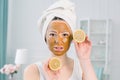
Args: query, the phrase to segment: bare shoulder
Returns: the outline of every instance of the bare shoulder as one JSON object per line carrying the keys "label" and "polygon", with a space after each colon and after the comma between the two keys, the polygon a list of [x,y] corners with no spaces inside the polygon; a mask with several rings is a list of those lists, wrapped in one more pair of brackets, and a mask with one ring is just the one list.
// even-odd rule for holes
{"label": "bare shoulder", "polygon": [[24,80],[40,80],[40,76],[38,75],[40,75],[39,71],[37,67],[38,66],[34,64],[30,64],[32,65],[27,66],[24,71]]}

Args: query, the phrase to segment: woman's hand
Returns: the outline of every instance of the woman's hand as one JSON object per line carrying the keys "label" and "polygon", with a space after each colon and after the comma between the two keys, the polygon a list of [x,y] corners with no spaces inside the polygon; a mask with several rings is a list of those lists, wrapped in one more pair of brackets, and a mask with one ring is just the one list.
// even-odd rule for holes
{"label": "woman's hand", "polygon": [[76,43],[78,42],[73,41],[75,46],[76,52],[79,59],[79,60],[83,60],[90,59],[91,47],[91,42],[88,38],[88,37],[87,35],[85,41],[81,43]]}
{"label": "woman's hand", "polygon": [[60,71],[58,70],[59,71],[54,71],[50,70],[48,63],[49,65],[49,59],[44,65],[44,71],[46,79],[47,80],[58,80],[59,79]]}

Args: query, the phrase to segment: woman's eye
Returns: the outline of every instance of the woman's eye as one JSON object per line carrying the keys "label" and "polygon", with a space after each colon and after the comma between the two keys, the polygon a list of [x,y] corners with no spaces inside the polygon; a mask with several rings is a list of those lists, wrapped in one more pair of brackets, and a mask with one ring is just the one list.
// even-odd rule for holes
{"label": "woman's eye", "polygon": [[69,34],[65,33],[62,35],[65,37],[69,36]]}
{"label": "woman's eye", "polygon": [[56,35],[53,33],[48,34],[53,37]]}

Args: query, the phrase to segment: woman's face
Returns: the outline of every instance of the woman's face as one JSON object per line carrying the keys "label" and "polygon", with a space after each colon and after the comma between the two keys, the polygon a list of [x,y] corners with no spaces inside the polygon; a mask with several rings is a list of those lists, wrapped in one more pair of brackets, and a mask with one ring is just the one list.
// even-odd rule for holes
{"label": "woman's face", "polygon": [[60,56],[66,53],[68,50],[70,46],[70,44],[72,40],[72,33],[71,29],[70,29],[68,24],[64,21],[59,20],[55,20],[50,23],[46,33],[46,42],[49,48],[54,55],[59,56]]}

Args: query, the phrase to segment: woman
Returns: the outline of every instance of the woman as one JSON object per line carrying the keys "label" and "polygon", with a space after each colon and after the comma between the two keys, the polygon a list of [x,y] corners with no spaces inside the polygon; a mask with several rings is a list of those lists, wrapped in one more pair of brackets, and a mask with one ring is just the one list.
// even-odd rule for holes
{"label": "woman", "polygon": [[[24,74],[24,80],[97,80],[96,76],[93,69],[90,59],[91,47],[91,43],[88,38],[87,36],[85,40],[85,41],[81,43],[77,43],[77,42],[73,41],[73,36],[72,31],[73,33],[73,25],[75,21],[75,19],[74,15],[70,12],[74,10],[68,9],[71,11],[64,11],[66,10],[66,7],[64,7],[65,9],[63,10],[62,11],[60,7],[60,9],[55,7],[56,4],[55,5],[49,8],[50,9],[56,12],[47,12],[47,14],[42,17],[42,18],[41,23],[42,25],[43,23],[42,30],[43,38],[48,46],[49,50],[51,51],[52,55],[50,58],[55,57],[59,58],[61,60],[62,66],[59,71],[54,71],[50,69],[48,63],[49,65],[49,59],[44,62],[40,62],[33,64],[30,65],[25,69]],[[75,47],[77,56],[78,56],[78,60],[74,60],[71,58],[67,56],[67,52],[69,49],[70,45],[72,41],[74,42]],[[62,16],[61,16],[57,14],[62,14]],[[53,16],[54,13],[58,13],[56,14]],[[47,19],[43,19],[44,18],[49,18]],[[62,2],[58,2],[59,4]],[[71,22],[69,21],[74,20]],[[65,5],[63,4],[62,4],[63,6]],[[62,12],[62,13],[59,12],[63,11]],[[42,21],[42,20],[46,20],[44,21]],[[68,3],[70,2],[65,2]],[[54,6],[55,8],[53,9]],[[48,11],[50,11],[49,9]],[[71,14],[68,14],[69,13]],[[68,15],[65,15],[66,14]]]}

